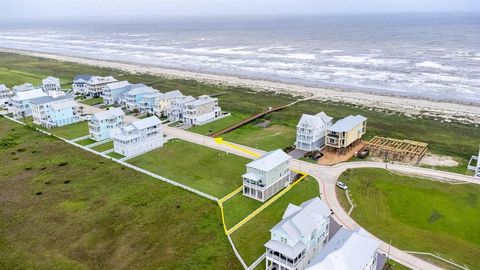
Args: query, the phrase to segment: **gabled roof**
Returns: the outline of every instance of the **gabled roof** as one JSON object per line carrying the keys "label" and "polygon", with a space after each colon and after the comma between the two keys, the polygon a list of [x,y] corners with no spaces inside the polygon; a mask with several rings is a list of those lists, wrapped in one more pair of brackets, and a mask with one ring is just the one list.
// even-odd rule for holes
{"label": "gabled roof", "polygon": [[380,246],[380,241],[373,238],[364,229],[358,229],[354,231],[349,230],[342,227],[326,245],[321,249],[319,253],[312,261],[307,269],[310,270],[362,270],[372,259],[372,257]]}
{"label": "gabled roof", "polygon": [[67,100],[69,99],[73,100],[73,95],[67,93],[67,94],[62,95],[58,96],[49,96],[51,95],[39,97],[31,100],[30,102],[33,104],[37,105],[46,104],[63,100]]}
{"label": "gabled roof", "polygon": [[72,100],[66,100],[62,102],[58,102],[51,105],[49,106],[54,110],[60,110],[66,108],[73,108],[78,106],[78,103]]}
{"label": "gabled roof", "polygon": [[355,127],[367,120],[368,119],[360,115],[356,115],[356,116],[351,115],[339,120],[334,124],[328,128],[328,130],[336,132],[344,132],[352,130]]}
{"label": "gabled roof", "polygon": [[93,84],[104,83],[113,82],[118,81],[112,76],[108,76],[104,77],[100,76],[91,76],[88,82]]}
{"label": "gabled roof", "polygon": [[166,99],[171,99],[180,98],[184,96],[180,91],[181,90],[173,90],[175,91],[171,91],[164,93],[163,98]]}
{"label": "gabled roof", "polygon": [[321,129],[321,128],[326,126],[331,122],[333,118],[328,116],[323,112],[321,112],[315,115],[303,114],[298,124],[297,123],[297,127],[301,127],[306,126],[304,125],[310,126],[316,129]]}
{"label": "gabled roof", "polygon": [[34,89],[33,85],[29,83],[25,83],[23,84],[14,86],[12,89],[13,91],[18,92],[32,90]]}
{"label": "gabled roof", "polygon": [[84,80],[85,82],[89,81],[92,76],[93,78],[93,75],[89,75],[81,74],[80,75],[76,75],[74,78],[74,82],[78,80]]}
{"label": "gabled roof", "polygon": [[126,114],[119,108],[109,108],[111,109],[107,110],[93,114],[92,119],[94,118],[99,121],[103,121],[102,120],[115,118],[119,116],[123,116]]}
{"label": "gabled roof", "polygon": [[136,95],[150,93],[158,92],[158,90],[156,90],[151,87],[147,86],[142,83],[137,83],[139,84],[133,84],[129,86],[128,85],[127,95]]}
{"label": "gabled roof", "polygon": [[263,171],[269,171],[282,163],[286,161],[289,161],[291,157],[288,155],[283,151],[281,149],[277,149],[277,150],[272,151],[253,161],[245,165],[248,167],[254,168]]}
{"label": "gabled roof", "polygon": [[205,95],[201,95],[203,96],[199,96],[196,100],[191,101],[187,103],[184,104],[187,106],[199,106],[213,102],[214,102],[219,99],[213,98],[212,97]]}
{"label": "gabled roof", "polygon": [[115,89],[123,88],[129,85],[131,85],[128,81],[124,80],[124,81],[113,82],[106,85],[105,88],[112,89],[112,90]]}
{"label": "gabled roof", "polygon": [[250,172],[250,173],[243,174],[242,177],[248,179],[256,181],[258,181],[260,178],[257,174],[253,173]]}
{"label": "gabled roof", "polygon": [[161,122],[156,116],[153,116],[143,119],[130,123],[130,125],[131,125],[138,129],[142,129],[156,125],[161,125]]}
{"label": "gabled roof", "polygon": [[276,240],[269,240],[264,246],[268,248],[276,251],[290,258],[294,258],[298,256],[298,254],[302,252],[306,247],[306,245],[302,242],[298,242],[292,247],[288,246],[281,242]]}
{"label": "gabled roof", "polygon": [[271,232],[279,232],[287,236],[290,241],[295,244],[304,236],[309,237],[311,234],[319,225],[321,218],[326,218],[330,216],[331,212],[324,202],[320,200],[320,198],[316,197],[297,206],[290,204],[285,211],[281,221],[271,229]]}
{"label": "gabled roof", "polygon": [[47,96],[47,94],[41,89],[32,89],[34,90],[30,90],[18,92],[12,97],[12,100],[21,101],[25,100],[29,100],[41,97]]}
{"label": "gabled roof", "polygon": [[59,84],[60,84],[60,82],[59,78],[54,77],[50,76],[42,80],[42,84],[52,83]]}

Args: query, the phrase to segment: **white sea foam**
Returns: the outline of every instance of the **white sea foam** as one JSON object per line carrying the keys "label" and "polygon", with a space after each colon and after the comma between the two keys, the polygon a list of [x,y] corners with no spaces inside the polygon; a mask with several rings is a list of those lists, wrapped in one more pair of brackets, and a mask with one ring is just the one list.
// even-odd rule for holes
{"label": "white sea foam", "polygon": [[420,67],[433,69],[448,70],[454,70],[457,68],[450,66],[445,66],[439,63],[432,61],[422,61],[424,62],[416,63],[415,66]]}
{"label": "white sea foam", "polygon": [[343,52],[343,50],[323,50],[319,52],[322,52],[320,53],[329,54],[334,53]]}

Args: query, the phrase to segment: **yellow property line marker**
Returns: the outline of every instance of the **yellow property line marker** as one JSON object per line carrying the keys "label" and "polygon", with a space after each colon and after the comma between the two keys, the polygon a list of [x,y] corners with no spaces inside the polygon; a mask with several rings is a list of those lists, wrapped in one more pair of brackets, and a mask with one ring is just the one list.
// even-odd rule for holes
{"label": "yellow property line marker", "polygon": [[[265,203],[254,211],[241,221],[231,228],[232,229],[227,230],[226,227],[224,220],[223,205],[219,206],[221,207],[223,226],[224,224],[224,229],[227,235],[229,235],[235,231],[249,221],[258,214],[274,202],[286,193],[297,184],[303,180],[304,178],[308,176],[308,174],[299,171],[291,170],[295,172],[302,174],[302,177],[301,177],[296,181],[278,193],[272,198]],[[219,201],[219,205],[221,204]]]}
{"label": "yellow property line marker", "polygon": [[215,138],[214,139],[217,144],[223,144],[240,151],[255,157],[260,157],[260,154],[259,154],[255,152],[245,148],[223,140],[223,138],[219,137]]}
{"label": "yellow property line marker", "polygon": [[235,190],[229,194],[219,200],[219,201],[223,203],[224,202],[232,197],[238,193],[243,190],[243,186],[238,187],[236,190]]}

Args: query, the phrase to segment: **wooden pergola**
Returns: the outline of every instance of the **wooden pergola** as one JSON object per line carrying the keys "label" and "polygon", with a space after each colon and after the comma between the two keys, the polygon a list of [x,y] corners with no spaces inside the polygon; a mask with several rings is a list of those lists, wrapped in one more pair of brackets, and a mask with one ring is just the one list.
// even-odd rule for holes
{"label": "wooden pergola", "polygon": [[426,143],[409,140],[402,140],[380,137],[376,136],[367,143],[365,149],[369,150],[371,155],[378,156],[397,161],[404,162],[409,162],[417,164],[422,159],[426,152],[428,144]]}

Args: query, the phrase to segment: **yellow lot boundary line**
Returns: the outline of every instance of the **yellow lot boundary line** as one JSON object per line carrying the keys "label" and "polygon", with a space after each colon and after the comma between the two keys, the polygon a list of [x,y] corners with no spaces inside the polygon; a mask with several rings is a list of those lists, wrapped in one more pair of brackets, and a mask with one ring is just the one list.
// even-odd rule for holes
{"label": "yellow lot boundary line", "polygon": [[232,197],[241,191],[242,191],[243,187],[244,186],[241,186],[239,187],[235,190],[229,194],[219,200],[219,201],[223,203],[224,202]]}
{"label": "yellow lot boundary line", "polygon": [[223,140],[223,138],[219,137],[214,139],[217,144],[223,144],[228,146],[245,153],[255,157],[260,157],[261,155],[255,152],[245,148]]}
{"label": "yellow lot boundary line", "polygon": [[224,214],[223,203],[224,202],[220,201],[218,203],[221,209],[222,221],[224,229],[226,235],[230,235],[231,234],[242,226],[253,218],[278,199],[286,193],[305,178],[305,177],[309,176],[306,173],[294,170],[291,171],[298,173],[303,175],[302,176],[292,184],[282,190],[269,200],[254,211],[251,213],[241,221],[235,225],[230,229],[227,229],[226,227]]}

